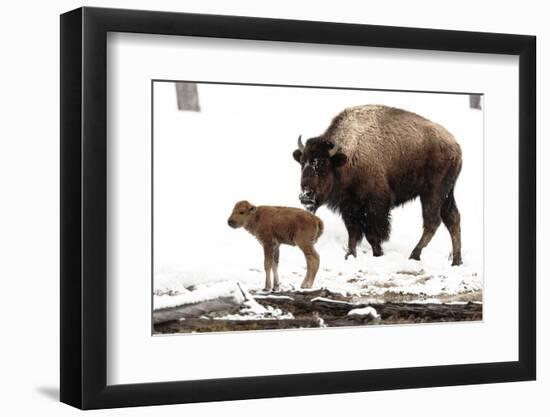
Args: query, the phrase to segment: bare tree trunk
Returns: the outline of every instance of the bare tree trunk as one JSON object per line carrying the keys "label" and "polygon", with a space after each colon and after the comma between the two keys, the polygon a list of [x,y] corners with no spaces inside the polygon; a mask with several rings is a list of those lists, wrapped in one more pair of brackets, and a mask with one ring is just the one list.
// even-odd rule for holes
{"label": "bare tree trunk", "polygon": [[474,109],[478,109],[481,110],[481,95],[477,94],[475,95],[470,95],[469,98],[470,104],[470,108]]}
{"label": "bare tree trunk", "polygon": [[200,112],[200,107],[198,93],[198,88],[196,83],[176,82],[176,92],[177,98],[178,110],[183,111],[193,111]]}

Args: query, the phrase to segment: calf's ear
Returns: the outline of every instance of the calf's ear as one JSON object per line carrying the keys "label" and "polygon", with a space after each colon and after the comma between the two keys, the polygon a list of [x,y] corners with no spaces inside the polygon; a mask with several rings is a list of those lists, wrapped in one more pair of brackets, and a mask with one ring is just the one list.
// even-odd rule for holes
{"label": "calf's ear", "polygon": [[253,212],[256,211],[256,206],[252,205],[249,207],[249,212]]}
{"label": "calf's ear", "polygon": [[334,166],[336,167],[340,167],[346,164],[348,160],[347,156],[345,154],[341,153],[337,153],[331,157],[331,161]]}
{"label": "calf's ear", "polygon": [[303,152],[298,149],[296,149],[293,153],[293,157],[299,164],[301,159],[302,153]]}

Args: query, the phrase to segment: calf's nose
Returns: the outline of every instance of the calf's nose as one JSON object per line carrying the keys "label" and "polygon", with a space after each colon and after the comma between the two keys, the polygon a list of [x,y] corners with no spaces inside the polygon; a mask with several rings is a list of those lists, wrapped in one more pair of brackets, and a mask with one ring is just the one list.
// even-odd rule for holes
{"label": "calf's nose", "polygon": [[235,223],[234,222],[232,219],[228,219],[227,223],[228,223],[229,226],[233,227]]}

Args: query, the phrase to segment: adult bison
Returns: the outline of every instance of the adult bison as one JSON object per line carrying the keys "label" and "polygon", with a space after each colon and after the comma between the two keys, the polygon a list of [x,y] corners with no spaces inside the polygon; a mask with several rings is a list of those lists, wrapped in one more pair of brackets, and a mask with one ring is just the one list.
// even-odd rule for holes
{"label": "adult bison", "polygon": [[420,196],[423,219],[423,234],[409,258],[419,260],[423,248],[428,244],[443,220],[451,236],[453,253],[452,265],[461,265],[461,244],[460,215],[454,199],[454,187],[462,165],[462,155],[460,146],[445,128],[414,113],[399,109],[380,105],[364,105],[345,109],[334,118],[328,128],[322,135],[309,139],[304,147],[300,135],[297,148],[292,155],[301,165],[301,189],[300,200],[308,210],[315,212],[319,206],[325,204],[332,210],[341,214],[349,235],[348,250],[345,259],[350,255],[356,256],[356,247],[364,235],[372,248],[374,256],[382,256],[381,243],[388,239],[390,231],[390,209]]}

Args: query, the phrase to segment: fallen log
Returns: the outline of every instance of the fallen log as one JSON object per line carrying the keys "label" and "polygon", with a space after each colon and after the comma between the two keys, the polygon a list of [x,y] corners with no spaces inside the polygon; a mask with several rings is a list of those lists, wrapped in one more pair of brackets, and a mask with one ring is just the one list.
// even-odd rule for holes
{"label": "fallen log", "polygon": [[408,322],[420,323],[429,322],[438,322],[465,321],[482,320],[482,304],[478,303],[453,304],[421,303],[400,303],[388,302],[381,304],[372,304],[379,314],[383,322],[401,323]]}
{"label": "fallen log", "polygon": [[[252,293],[255,301],[265,307],[277,308],[285,314],[291,313],[293,318],[278,319],[255,317],[237,319],[225,319],[221,316],[237,313],[242,306],[235,297],[222,297],[196,304],[155,311],[153,315],[154,333],[179,333],[282,329],[301,328],[334,327],[382,324],[394,324],[471,321],[482,319],[482,303],[447,304],[427,303],[382,302],[378,303],[354,303],[351,297],[333,293],[325,289],[310,291],[292,291],[273,293]],[[348,314],[352,310],[360,309],[368,306],[373,307],[377,314]]]}
{"label": "fallen log", "polygon": [[419,304],[397,303],[388,303],[384,304],[370,304],[378,312],[379,317],[374,319],[370,316],[352,315],[342,314],[342,310],[338,308],[335,314],[328,314],[327,309],[323,315],[314,312],[291,319],[273,319],[229,320],[223,319],[189,318],[173,321],[158,323],[154,324],[154,333],[159,334],[166,333],[219,332],[257,330],[278,330],[302,328],[337,327],[376,325],[446,322],[474,321],[482,319],[482,305],[477,303],[459,304]]}
{"label": "fallen log", "polygon": [[154,333],[158,334],[175,333],[191,333],[195,332],[199,333],[237,331],[258,330],[264,330],[308,328],[320,328],[321,322],[318,318],[312,317],[307,318],[275,320],[276,319],[242,320],[210,319],[193,318],[154,324]]}
{"label": "fallen log", "polygon": [[455,304],[387,302],[379,303],[355,303],[351,301],[352,297],[347,297],[324,289],[310,292],[289,292],[279,293],[275,296],[271,297],[253,295],[258,303],[290,312],[296,317],[316,313],[325,320],[327,326],[351,325],[368,321],[366,317],[347,317],[348,312],[354,309],[369,306],[373,307],[380,316],[380,323],[385,324],[412,323],[450,321],[469,321],[482,319],[482,303],[459,303]]}
{"label": "fallen log", "polygon": [[339,312],[346,315],[348,311],[363,304],[355,304],[350,302],[351,298],[335,293],[324,288],[312,291],[288,291],[271,294],[258,293],[252,294],[254,300],[264,306],[270,306],[291,313],[295,316],[306,315],[311,315],[312,312],[324,313],[325,312]]}

